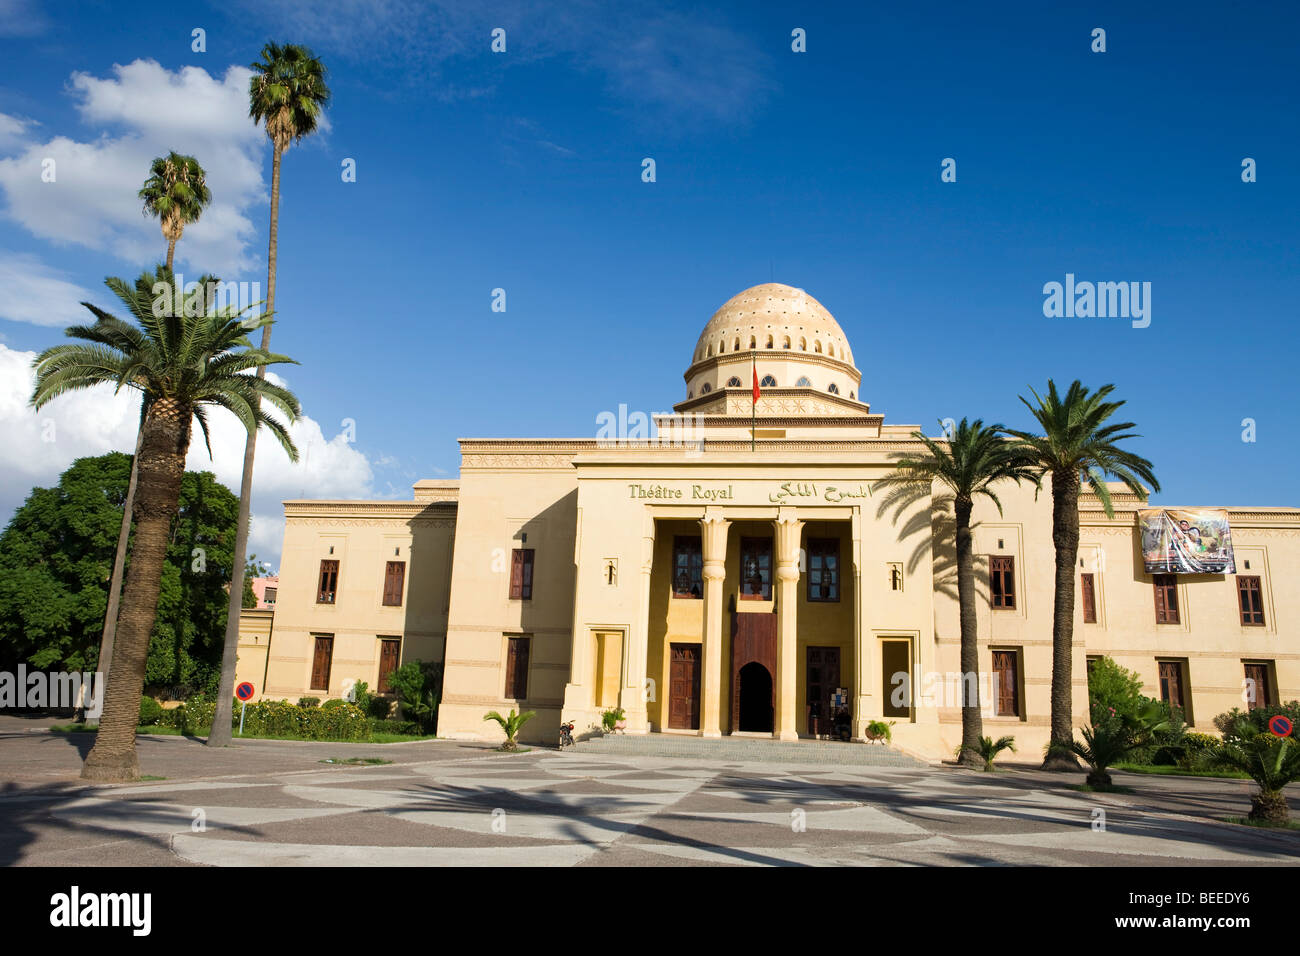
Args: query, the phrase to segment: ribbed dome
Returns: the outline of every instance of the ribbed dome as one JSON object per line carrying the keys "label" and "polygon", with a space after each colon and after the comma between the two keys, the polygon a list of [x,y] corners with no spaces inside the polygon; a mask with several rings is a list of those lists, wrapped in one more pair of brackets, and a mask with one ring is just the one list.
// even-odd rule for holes
{"label": "ribbed dome", "polygon": [[766,283],[749,288],[734,296],[715,312],[699,337],[692,364],[712,356],[757,348],[787,349],[828,356],[853,366],[852,353],[842,329],[826,308],[803,290],[779,283]]}

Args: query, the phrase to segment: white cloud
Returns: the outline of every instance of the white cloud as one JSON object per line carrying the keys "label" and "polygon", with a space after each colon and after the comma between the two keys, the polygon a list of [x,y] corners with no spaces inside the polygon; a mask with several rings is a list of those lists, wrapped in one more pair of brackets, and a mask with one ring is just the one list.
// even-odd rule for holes
{"label": "white cloud", "polygon": [[28,128],[33,125],[32,121],[2,113],[0,113],[0,149],[7,149],[21,142],[23,135]]}
{"label": "white cloud", "polygon": [[[233,280],[246,279],[261,259],[248,249],[255,233],[249,210],[267,198],[261,167],[269,140],[247,117],[248,67],[230,66],[220,79],[195,66],[170,72],[154,61],[138,60],[126,65],[115,65],[109,78],[74,72],[68,84],[83,121],[104,130],[96,139],[82,142],[61,134],[41,141],[31,136],[30,123],[5,116],[21,129],[0,123],[0,138],[7,128],[18,150],[0,162],[0,181],[10,217],[39,238],[109,251],[140,269],[163,258],[166,246],[156,221],[143,215],[137,193],[153,159],[173,149],[196,156],[205,169],[214,200],[197,223],[188,227],[176,250],[177,262]],[[42,180],[43,160],[54,159],[55,181]]]}
{"label": "white cloud", "polygon": [[[74,459],[116,450],[130,453],[134,446],[139,410],[138,394],[125,390],[115,395],[109,386],[60,396],[37,413],[28,405],[35,379],[31,364],[37,353],[12,349],[0,344],[0,514],[11,514],[35,485],[51,486]],[[291,463],[276,441],[264,431],[259,434],[254,477],[249,553],[277,562],[283,538],[283,498],[376,498],[373,469],[366,455],[340,435],[327,440],[318,422],[304,415],[289,429],[301,455],[298,464]],[[211,461],[197,425],[187,460],[187,469],[212,471],[221,482],[238,494],[246,432],[234,417],[216,408],[208,410],[213,456]]]}
{"label": "white cloud", "polygon": [[94,321],[93,317],[80,303],[84,301],[97,301],[94,294],[70,281],[29,254],[14,254],[0,250],[0,288],[5,291],[0,300],[0,318],[46,326],[60,327]]}

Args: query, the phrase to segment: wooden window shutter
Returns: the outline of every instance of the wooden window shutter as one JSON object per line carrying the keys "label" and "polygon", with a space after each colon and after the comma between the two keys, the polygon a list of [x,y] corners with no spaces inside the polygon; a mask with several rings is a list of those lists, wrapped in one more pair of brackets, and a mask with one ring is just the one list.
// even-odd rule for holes
{"label": "wooden window shutter", "polygon": [[320,566],[320,570],[317,603],[328,604],[335,604],[339,564],[338,560],[322,559]]}
{"label": "wooden window shutter", "polygon": [[1090,573],[1081,574],[1081,592],[1083,619],[1084,623],[1096,623],[1097,617],[1094,574]]}
{"label": "wooden window shutter", "polygon": [[399,561],[389,561],[386,565],[383,601],[383,606],[401,606],[404,582],[405,562]]}
{"label": "wooden window shutter", "polygon": [[995,555],[990,557],[990,593],[992,607],[1012,610],[1016,607],[1015,598],[1014,575],[1014,557],[1005,555]]}
{"label": "wooden window shutter", "polygon": [[1155,575],[1153,583],[1155,595],[1156,619],[1158,624],[1179,624],[1179,619],[1176,590],[1176,578],[1172,575]]}
{"label": "wooden window shutter", "polygon": [[508,647],[506,667],[505,693],[506,697],[518,700],[526,699],[529,656],[529,637],[513,637],[508,639]]}
{"label": "wooden window shutter", "polygon": [[531,599],[532,595],[533,563],[534,553],[533,549],[514,549],[512,553],[510,587],[509,595],[511,599]]}
{"label": "wooden window shutter", "polygon": [[998,716],[1019,716],[1018,685],[1018,654],[1014,651],[993,651],[993,669],[995,674]]}
{"label": "wooden window shutter", "polygon": [[1259,626],[1264,624],[1261,578],[1257,576],[1237,576],[1240,617],[1241,625]]}

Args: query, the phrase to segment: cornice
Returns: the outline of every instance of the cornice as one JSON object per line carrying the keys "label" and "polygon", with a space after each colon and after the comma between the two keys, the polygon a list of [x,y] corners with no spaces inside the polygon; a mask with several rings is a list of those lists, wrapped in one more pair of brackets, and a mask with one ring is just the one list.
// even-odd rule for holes
{"label": "cornice", "polygon": [[352,518],[426,521],[455,519],[458,504],[454,501],[353,500],[321,499],[295,499],[283,501],[285,517],[300,522],[306,519],[338,520]]}
{"label": "cornice", "polygon": [[861,372],[849,362],[820,353],[795,349],[757,348],[717,354],[705,358],[693,363],[685,372],[683,378],[687,382],[700,373],[724,363],[731,364],[738,358],[742,361],[736,364],[756,362],[757,357],[770,356],[784,360],[793,359],[847,373],[854,381],[855,385],[861,385]]}

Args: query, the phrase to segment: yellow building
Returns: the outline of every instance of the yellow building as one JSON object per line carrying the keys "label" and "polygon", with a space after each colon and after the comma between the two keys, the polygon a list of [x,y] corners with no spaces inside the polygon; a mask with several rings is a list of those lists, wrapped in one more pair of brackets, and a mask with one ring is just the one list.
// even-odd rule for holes
{"label": "yellow building", "polygon": [[[789,740],[832,732],[838,712],[859,741],[871,720],[892,721],[895,744],[925,758],[949,757],[960,739],[959,634],[951,526],[937,490],[895,511],[873,489],[900,452],[920,451],[913,425],[890,425],[864,401],[850,343],[829,311],[799,289],[766,283],[736,295],[712,316],[700,336],[685,374],[685,399],[655,419],[658,437],[647,439],[635,414],[605,414],[596,437],[575,439],[464,439],[459,481],[420,481],[411,501],[287,501],[285,538],[270,646],[241,655],[239,673],[270,697],[340,696],[354,679],[376,688],[398,660],[443,660],[445,683],[438,727],[443,737],[497,739],[500,730],[482,720],[486,710],[534,709],[522,739],[553,743],[562,717],[586,731],[612,706],[625,709],[628,733],[751,734]],[[1300,573],[1300,509],[1228,508],[1238,574],[1149,575],[1144,569],[1135,496],[1117,487],[1110,519],[1093,496],[1082,499],[1073,663],[1075,724],[1087,722],[1087,658],[1104,654],[1143,676],[1147,693],[1180,703],[1196,730],[1210,730],[1213,715],[1243,703],[1245,686],[1257,686],[1259,700],[1300,697],[1300,597],[1283,583]],[[1048,739],[1054,561],[1050,494],[1011,485],[999,491],[1004,512],[982,501],[974,515],[982,704],[986,734],[1015,734],[1021,754],[1035,755]]]}

